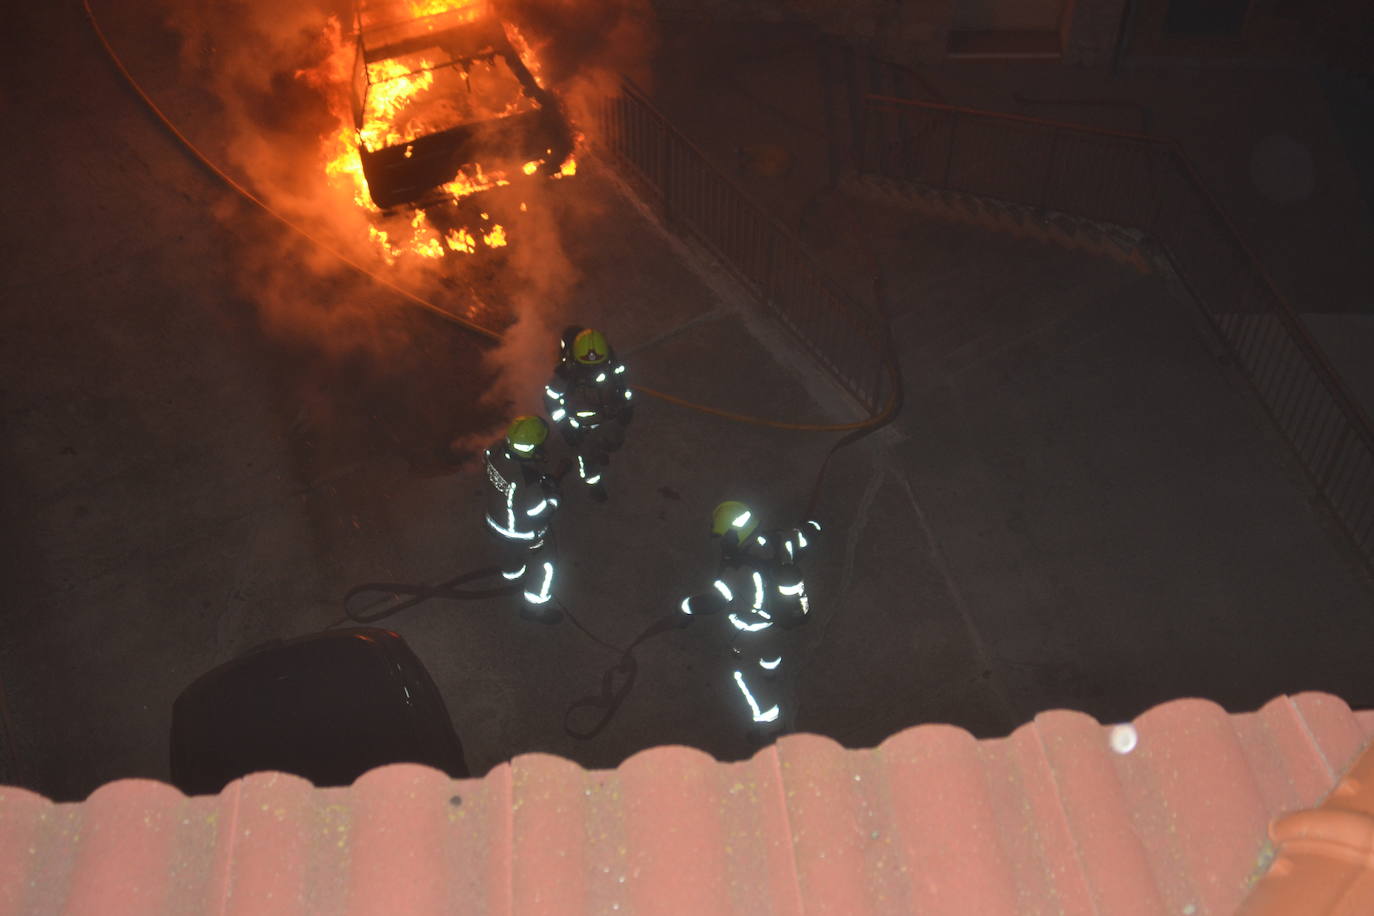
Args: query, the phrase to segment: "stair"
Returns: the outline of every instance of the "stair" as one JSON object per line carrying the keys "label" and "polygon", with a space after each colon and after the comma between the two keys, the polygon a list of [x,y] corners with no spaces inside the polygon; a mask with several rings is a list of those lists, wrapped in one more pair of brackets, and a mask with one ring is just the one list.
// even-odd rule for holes
{"label": "stair", "polygon": [[851,172],[841,177],[841,188],[869,200],[923,213],[932,217],[980,227],[1116,261],[1144,274],[1155,272],[1155,262],[1149,251],[1144,234],[1139,231],[1053,211],[1041,211],[1034,208],[979,196],[876,175]]}

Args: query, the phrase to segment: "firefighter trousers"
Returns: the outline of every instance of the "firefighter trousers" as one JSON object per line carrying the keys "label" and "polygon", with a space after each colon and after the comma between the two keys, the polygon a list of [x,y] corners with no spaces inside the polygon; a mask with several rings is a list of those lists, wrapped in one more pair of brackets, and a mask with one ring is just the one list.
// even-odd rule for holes
{"label": "firefighter trousers", "polygon": [[555,575],[554,558],[547,544],[546,535],[531,541],[519,540],[492,533],[492,537],[498,542],[500,571],[504,580],[511,582],[519,582],[522,590],[522,601],[529,610],[541,610],[548,606],[551,600]]}
{"label": "firefighter trousers", "polygon": [[732,642],[731,653],[734,665],[731,673],[738,698],[747,723],[751,729],[763,734],[771,734],[781,729],[784,723],[783,654],[776,625],[760,631],[739,633]]}

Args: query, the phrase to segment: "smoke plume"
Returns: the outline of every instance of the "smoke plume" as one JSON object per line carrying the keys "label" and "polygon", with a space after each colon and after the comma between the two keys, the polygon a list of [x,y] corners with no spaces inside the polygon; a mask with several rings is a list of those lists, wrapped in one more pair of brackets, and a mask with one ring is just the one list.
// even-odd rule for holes
{"label": "smoke plume", "polygon": [[[388,280],[457,313],[505,327],[503,343],[486,351],[480,396],[492,416],[539,412],[540,396],[579,274],[562,245],[555,207],[543,198],[560,193],[557,181],[530,192],[519,215],[491,212],[492,219],[511,219],[510,239],[491,275],[482,274],[480,251],[468,265],[457,255],[432,260],[413,255],[390,256],[375,238],[380,228],[394,239],[411,231],[406,214],[384,217],[360,207],[351,188],[326,174],[326,165],[351,127],[352,5],[344,0],[308,0],[294,5],[268,0],[165,0],[165,20],[181,38],[181,77],[185,83],[207,89],[215,107],[191,133],[281,215],[312,238]],[[322,246],[259,217],[236,251],[244,297],[257,304],[264,333],[341,361],[370,360],[379,374],[404,371],[407,353],[416,345],[416,325],[403,316],[412,307],[399,296],[382,294]],[[645,82],[653,46],[652,12],[648,0],[498,0],[497,13],[522,30],[540,60],[543,81],[562,99],[576,126],[585,125],[592,102],[617,90],[619,73]],[[493,434],[493,428],[448,430],[441,438],[471,440]],[[225,222],[242,226],[243,207],[226,207]]]}

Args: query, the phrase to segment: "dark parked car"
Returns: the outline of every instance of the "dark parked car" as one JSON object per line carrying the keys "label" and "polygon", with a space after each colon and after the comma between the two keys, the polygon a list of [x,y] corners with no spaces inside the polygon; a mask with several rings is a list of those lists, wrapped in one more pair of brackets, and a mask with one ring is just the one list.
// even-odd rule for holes
{"label": "dark parked car", "polygon": [[348,785],[369,769],[392,762],[425,763],[460,779],[469,776],[459,741],[439,692],[424,666],[398,634],[378,628],[356,628],[331,631],[260,647],[203,675],[175,700],[171,736],[171,781],[187,795],[218,793],[227,782],[253,772],[273,769],[303,776],[318,786]]}

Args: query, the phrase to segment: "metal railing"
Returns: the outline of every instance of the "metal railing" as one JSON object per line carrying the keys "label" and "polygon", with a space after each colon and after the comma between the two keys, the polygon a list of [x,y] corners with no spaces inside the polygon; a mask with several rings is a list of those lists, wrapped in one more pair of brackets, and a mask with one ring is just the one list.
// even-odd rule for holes
{"label": "metal railing", "polygon": [[1226,344],[1272,418],[1368,564],[1374,569],[1374,427],[1220,206],[1208,192],[1176,142],[1150,136],[900,98],[867,95],[853,108],[854,158],[858,171],[1139,229],[1155,241]]}
{"label": "metal railing", "polygon": [[632,171],[632,179],[657,207],[671,228],[689,234],[716,256],[872,416],[878,414],[892,395],[890,373],[881,356],[882,324],[872,310],[848,296],[820,270],[818,257],[735,183],[722,174],[699,149],[674,128],[634,86],[627,84],[621,96],[604,101],[596,113],[593,141]]}

